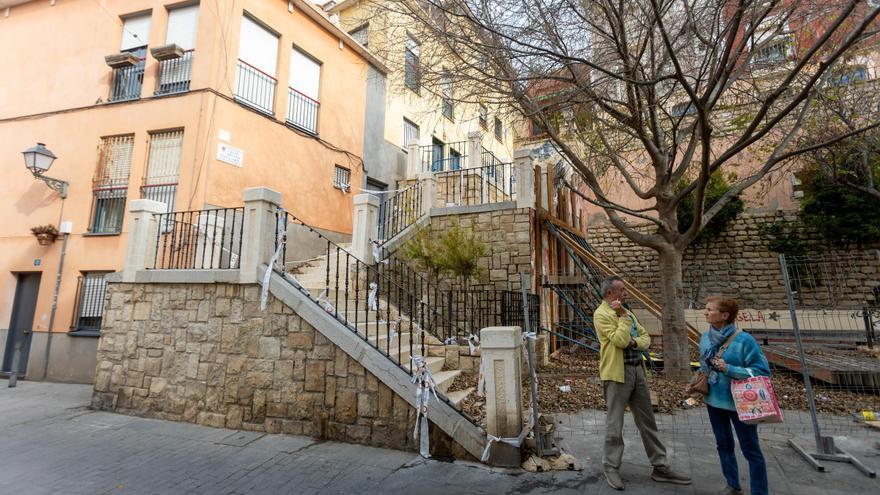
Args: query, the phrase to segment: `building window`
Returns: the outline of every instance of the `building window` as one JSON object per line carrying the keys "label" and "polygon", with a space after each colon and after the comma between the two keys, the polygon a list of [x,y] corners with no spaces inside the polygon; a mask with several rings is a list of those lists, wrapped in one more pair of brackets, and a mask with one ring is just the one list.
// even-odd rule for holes
{"label": "building window", "polygon": [[408,35],[405,44],[405,85],[416,93],[420,91],[420,47],[418,43],[415,39]]}
{"label": "building window", "polygon": [[350,169],[337,165],[336,164],[335,169],[333,186],[346,192],[350,192],[350,181],[351,173]]}
{"label": "building window", "polygon": [[431,171],[434,172],[443,171],[444,169],[445,155],[444,157],[445,143],[437,138],[432,138],[431,161]]}
{"label": "building window", "polygon": [[169,9],[165,45],[175,44],[185,51],[180,58],[173,58],[159,61],[159,76],[156,94],[169,94],[189,91],[191,76],[199,9],[198,4]]}
{"label": "building window", "polygon": [[419,144],[420,134],[419,126],[405,118],[403,119],[404,137],[403,142],[405,150],[406,148],[407,150],[410,144]]}
{"label": "building window", "polygon": [[107,101],[111,102],[132,100],[140,98],[147,49],[151,22],[150,13],[127,17],[123,19],[122,38],[120,46],[120,52],[133,54],[138,60],[138,64],[115,68],[112,74],[111,92]]}
{"label": "building window", "polygon": [[444,71],[441,77],[442,110],[442,115],[451,121],[454,121],[453,106],[453,88],[452,75],[448,71]]}
{"label": "building window", "polygon": [[349,36],[356,41],[364,47],[368,47],[369,24],[365,24],[349,32]]}
{"label": "building window", "polygon": [[495,137],[499,142],[503,142],[503,125],[499,117],[494,117],[494,133]]}
{"label": "building window", "polygon": [[487,131],[488,119],[488,111],[486,105],[480,103],[479,108],[478,115],[480,128]]}
{"label": "building window", "polygon": [[148,161],[146,172],[141,189],[141,198],[157,201],[166,205],[165,212],[174,212],[179,176],[179,167],[182,148],[183,130],[177,130],[164,132],[151,133],[149,142]]}
{"label": "building window", "polygon": [[261,112],[270,114],[274,113],[275,92],[277,84],[276,75],[278,52],[278,36],[256,21],[245,15],[242,19],[235,96],[236,100]]}
{"label": "building window", "polygon": [[287,116],[287,123],[313,134],[317,134],[321,64],[309,55],[293,47],[291,54]]}
{"label": "building window", "polygon": [[77,295],[77,305],[71,327],[73,331],[100,331],[107,287],[105,276],[108,272],[84,272],[78,279]]}
{"label": "building window", "polygon": [[757,63],[772,63],[785,61],[787,56],[787,48],[788,44],[786,38],[779,38],[771,41],[754,51],[752,62]]}
{"label": "building window", "polygon": [[792,186],[792,198],[796,199],[800,199],[804,197],[804,192],[802,180],[798,176],[796,172],[790,172],[790,178]]}
{"label": "building window", "polygon": [[98,164],[93,182],[93,189],[94,199],[92,211],[91,225],[89,231],[96,234],[117,234],[121,232],[122,228],[131,164],[134,135],[125,135],[103,138],[99,150]]}
{"label": "building window", "polygon": [[457,170],[461,169],[461,154],[457,150],[450,148],[449,152],[449,156],[450,170]]}
{"label": "building window", "polygon": [[547,128],[536,118],[530,120],[531,125],[530,126],[530,137],[542,137],[548,134]]}

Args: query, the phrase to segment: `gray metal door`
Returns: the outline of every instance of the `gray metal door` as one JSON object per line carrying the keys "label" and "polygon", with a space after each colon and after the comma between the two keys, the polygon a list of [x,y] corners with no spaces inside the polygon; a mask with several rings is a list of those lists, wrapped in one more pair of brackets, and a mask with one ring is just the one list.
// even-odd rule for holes
{"label": "gray metal door", "polygon": [[18,363],[18,371],[21,375],[26,371],[31,340],[33,323],[40,281],[41,273],[17,273],[17,284],[14,299],[12,313],[6,343],[2,370],[10,373],[16,345],[20,345],[21,352]]}

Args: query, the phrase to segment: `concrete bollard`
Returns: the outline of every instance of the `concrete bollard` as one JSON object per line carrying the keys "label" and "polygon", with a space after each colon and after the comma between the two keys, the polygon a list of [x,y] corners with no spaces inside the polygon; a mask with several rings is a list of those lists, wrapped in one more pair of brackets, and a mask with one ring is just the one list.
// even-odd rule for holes
{"label": "concrete bollard", "polygon": [[[481,357],[485,383],[486,405],[486,419],[487,433],[500,438],[513,438],[519,435],[523,427],[521,377],[523,345],[520,327],[509,326],[505,327],[487,327],[480,331]],[[497,442],[492,446],[490,464],[501,466],[520,466],[520,448],[501,442]]]}

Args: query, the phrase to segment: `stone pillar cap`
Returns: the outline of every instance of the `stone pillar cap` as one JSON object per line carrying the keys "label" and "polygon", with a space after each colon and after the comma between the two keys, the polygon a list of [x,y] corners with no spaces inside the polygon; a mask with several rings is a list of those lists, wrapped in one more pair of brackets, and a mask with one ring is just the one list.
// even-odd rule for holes
{"label": "stone pillar cap", "polygon": [[281,193],[272,189],[265,187],[246,188],[243,193],[243,202],[260,201],[265,201],[277,205],[281,205]]}
{"label": "stone pillar cap", "polygon": [[138,199],[131,201],[129,211],[133,213],[138,212],[145,212],[158,214],[166,213],[167,205],[164,203],[153,200],[145,199]]}
{"label": "stone pillar cap", "polygon": [[480,341],[482,349],[486,350],[491,349],[506,349],[519,347],[522,343],[522,334],[520,326],[497,326],[483,328],[480,332]]}
{"label": "stone pillar cap", "polygon": [[353,199],[353,203],[355,206],[367,204],[368,205],[379,206],[380,202],[379,198],[373,194],[365,193],[355,195]]}

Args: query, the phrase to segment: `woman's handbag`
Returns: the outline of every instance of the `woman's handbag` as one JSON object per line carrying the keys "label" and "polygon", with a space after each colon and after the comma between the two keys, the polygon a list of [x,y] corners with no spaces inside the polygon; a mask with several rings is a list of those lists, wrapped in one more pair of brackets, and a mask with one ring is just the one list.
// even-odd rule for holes
{"label": "woman's handbag", "polygon": [[700,370],[698,370],[691,378],[688,388],[691,394],[695,395],[704,396],[708,395],[709,390],[708,385],[708,375]]}
{"label": "woman's handbag", "polygon": [[[692,377],[688,388],[691,394],[698,395],[703,397],[709,394],[708,374],[699,369]],[[738,330],[736,330],[726,339],[716,355],[717,358],[721,358],[723,355],[726,349],[738,332]]]}
{"label": "woman's handbag", "polygon": [[748,369],[750,377],[742,380],[735,380],[731,381],[730,389],[739,419],[745,424],[778,423],[783,422],[783,416],[778,404],[776,395],[769,377],[763,376],[754,376],[752,371]]}

